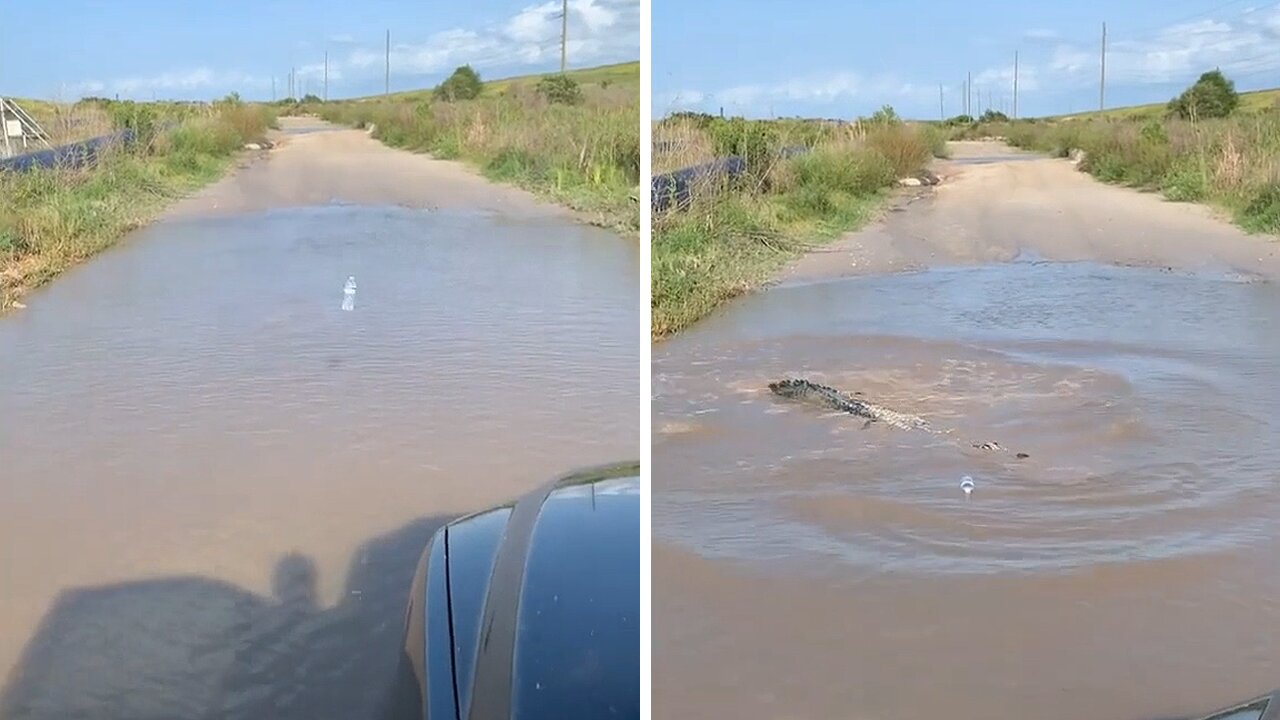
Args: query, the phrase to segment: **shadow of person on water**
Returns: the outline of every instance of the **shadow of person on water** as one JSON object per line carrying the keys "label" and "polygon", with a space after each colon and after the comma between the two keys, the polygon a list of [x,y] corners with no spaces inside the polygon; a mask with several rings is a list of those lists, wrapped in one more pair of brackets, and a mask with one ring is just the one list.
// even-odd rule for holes
{"label": "shadow of person on water", "polygon": [[155,720],[372,718],[381,713],[397,669],[409,588],[420,555],[431,535],[452,518],[421,519],[364,544],[351,559],[343,599],[331,609],[319,607],[315,564],[304,555],[290,554],[278,560],[274,572],[272,597],[262,597],[226,582],[196,576],[163,578],[65,591],[56,599],[8,680],[0,697],[0,720]]}

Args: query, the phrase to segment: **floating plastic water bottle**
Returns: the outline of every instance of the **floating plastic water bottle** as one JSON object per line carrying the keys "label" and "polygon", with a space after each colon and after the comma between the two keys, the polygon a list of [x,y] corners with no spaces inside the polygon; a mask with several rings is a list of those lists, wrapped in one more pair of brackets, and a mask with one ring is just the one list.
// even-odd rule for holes
{"label": "floating plastic water bottle", "polygon": [[968,498],[974,490],[975,484],[971,476],[964,476],[961,481],[960,486]]}
{"label": "floating plastic water bottle", "polygon": [[354,300],[357,287],[354,276],[349,276],[343,289],[344,298],[343,296],[342,309],[345,311],[353,311],[354,307]]}

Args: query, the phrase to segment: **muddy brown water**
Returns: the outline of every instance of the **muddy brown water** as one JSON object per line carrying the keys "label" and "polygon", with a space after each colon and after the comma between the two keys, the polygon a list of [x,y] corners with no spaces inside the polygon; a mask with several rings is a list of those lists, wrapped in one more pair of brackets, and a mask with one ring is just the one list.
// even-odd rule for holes
{"label": "muddy brown water", "polygon": [[[337,205],[160,222],[28,298],[28,308],[0,322],[0,718],[370,717],[393,668],[410,577],[426,538],[447,519],[512,498],[533,485],[580,466],[638,457],[638,253],[635,244],[602,231],[560,221],[506,220],[502,215]],[[354,311],[340,309],[347,275],[358,280]]]}
{"label": "muddy brown water", "polygon": [[[1280,685],[1280,444],[1280,287],[1228,272],[1164,272],[1080,263],[1017,263],[788,285],[746,298],[654,351],[654,717],[673,718],[1013,718],[1135,720],[1201,713]],[[809,377],[928,420],[941,434],[898,431],[781,400],[767,392],[767,382],[790,374]],[[1011,453],[975,450],[970,443],[996,441]],[[964,475],[975,480],[971,497],[959,489]]]}

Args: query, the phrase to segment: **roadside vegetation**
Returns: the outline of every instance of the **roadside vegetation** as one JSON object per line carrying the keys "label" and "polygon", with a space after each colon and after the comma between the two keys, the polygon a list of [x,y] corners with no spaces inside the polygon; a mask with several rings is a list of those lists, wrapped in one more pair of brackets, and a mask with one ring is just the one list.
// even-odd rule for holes
{"label": "roadside vegetation", "polygon": [[756,121],[680,113],[654,124],[654,175],[702,164],[717,158],[738,157],[744,161],[746,170],[735,178],[705,177],[694,181],[690,200],[654,213],[652,249],[652,333],[655,340],[680,331],[728,300],[763,284],[786,263],[814,246],[864,224],[874,216],[887,192],[900,178],[919,174],[933,157],[945,154],[945,135],[936,127],[905,123],[888,106],[870,118],[851,123],[793,120]]}
{"label": "roadside vegetation", "polygon": [[639,66],[638,62],[546,76],[530,76],[485,83],[471,67],[460,67],[436,89],[349,101],[299,104],[286,108],[290,113],[315,114],[329,121],[359,128],[371,128],[373,136],[390,146],[468,162],[492,179],[520,186],[581,212],[593,222],[631,235],[639,231],[638,185],[640,180]]}
{"label": "roadside vegetation", "polygon": [[[1160,193],[1170,200],[1205,203],[1229,215],[1240,227],[1251,232],[1280,234],[1280,91],[1238,95],[1230,81],[1217,71],[1205,73],[1195,84],[1167,104],[1055,119],[968,123],[962,118],[949,121],[952,138],[1002,137],[1014,146],[1059,157],[1078,156],[1081,169],[1102,181]],[[1270,99],[1265,105],[1258,98]]]}
{"label": "roadside vegetation", "polygon": [[110,246],[129,231],[152,221],[168,202],[220,176],[244,144],[262,139],[275,118],[266,107],[242,103],[233,96],[212,105],[158,104],[91,100],[80,103],[73,111],[104,120],[89,137],[126,129],[133,130],[135,141],[129,145],[104,148],[88,166],[0,172],[0,311],[14,306],[25,293],[57,276],[60,272]]}

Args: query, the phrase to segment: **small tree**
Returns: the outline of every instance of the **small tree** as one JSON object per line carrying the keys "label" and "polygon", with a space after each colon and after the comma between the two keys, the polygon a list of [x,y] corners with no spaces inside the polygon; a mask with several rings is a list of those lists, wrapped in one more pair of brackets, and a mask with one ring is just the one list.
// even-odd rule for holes
{"label": "small tree", "polygon": [[582,101],[582,92],[577,82],[567,75],[560,74],[542,77],[537,86],[537,92],[543,96],[549,102],[555,104],[576,105]]}
{"label": "small tree", "polygon": [[468,65],[464,65],[457,68],[450,77],[435,89],[434,95],[438,99],[450,102],[457,100],[470,100],[479,96],[482,89],[482,82],[479,75]]}
{"label": "small tree", "polygon": [[322,103],[323,101],[321,97],[311,93],[307,93],[309,94],[304,95],[301,102],[306,103]]}
{"label": "small tree", "polygon": [[1202,74],[1195,84],[1169,103],[1169,110],[1174,114],[1184,119],[1219,118],[1228,116],[1239,106],[1239,97],[1233,82],[1227,79],[1218,69]]}
{"label": "small tree", "polygon": [[984,123],[1001,122],[1007,122],[1009,119],[1007,115],[1003,112],[991,109],[987,109],[980,117],[979,121]]}
{"label": "small tree", "polygon": [[869,118],[869,122],[875,124],[896,124],[902,121],[893,107],[889,105],[884,105]]}

